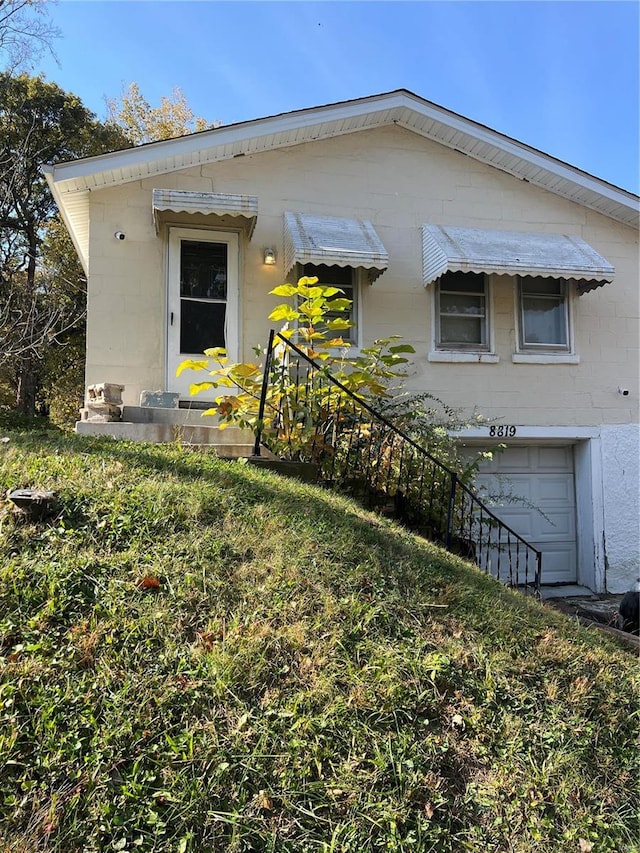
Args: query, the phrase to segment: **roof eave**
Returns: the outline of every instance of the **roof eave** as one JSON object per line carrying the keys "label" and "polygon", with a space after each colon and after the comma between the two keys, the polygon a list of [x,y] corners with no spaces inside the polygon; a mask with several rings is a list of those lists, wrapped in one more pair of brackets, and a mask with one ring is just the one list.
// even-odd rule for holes
{"label": "roof eave", "polygon": [[68,231],[84,272],[87,277],[89,273],[88,264],[88,246],[86,246],[79,240],[73,219],[68,214],[67,208],[64,203],[64,193],[61,193],[55,182],[54,175],[54,167],[49,164],[42,167],[42,170],[63,222]]}
{"label": "roof eave", "polygon": [[205,162],[213,162],[377,127],[395,124],[413,131],[546,190],[628,225],[637,226],[640,209],[640,199],[631,193],[476,122],[423,99],[403,89],[379,95],[252,120],[81,160],[58,164],[50,167],[51,180],[59,187],[61,194],[110,186],[182,169]]}

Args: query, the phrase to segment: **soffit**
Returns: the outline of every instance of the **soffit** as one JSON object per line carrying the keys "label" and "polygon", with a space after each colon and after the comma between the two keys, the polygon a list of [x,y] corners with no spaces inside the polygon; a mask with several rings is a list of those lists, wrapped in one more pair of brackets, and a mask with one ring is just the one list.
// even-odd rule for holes
{"label": "soffit", "polygon": [[[168,173],[192,167],[384,126],[398,125],[551,192],[637,229],[640,207],[638,197],[526,145],[423,99],[405,90],[398,90],[390,93],[303,110],[231,125],[91,158],[48,166],[43,169],[59,207],[65,209],[73,195]],[[79,232],[81,225],[77,212],[69,210],[67,218],[71,227]]]}
{"label": "soffit", "polygon": [[454,271],[563,278],[576,281],[580,292],[586,292],[613,280],[615,273],[614,267],[588,244],[580,238],[566,235],[474,229],[432,225],[423,225],[423,274],[425,286],[447,271]]}
{"label": "soffit", "polygon": [[284,220],[284,271],[286,276],[296,263],[303,264],[307,263],[333,265],[344,267],[363,268],[368,270],[372,281],[384,272],[388,266],[389,256],[370,221],[362,220],[286,212]]}

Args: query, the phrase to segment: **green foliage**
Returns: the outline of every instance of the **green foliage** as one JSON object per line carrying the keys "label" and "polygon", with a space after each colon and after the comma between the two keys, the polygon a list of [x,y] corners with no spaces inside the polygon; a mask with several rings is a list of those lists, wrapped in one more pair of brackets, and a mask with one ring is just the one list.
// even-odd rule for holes
{"label": "green foliage", "polygon": [[[0,367],[3,381],[14,386],[17,407],[25,414],[33,414],[49,353],[57,346],[68,343],[70,331],[84,322],[84,280],[74,260],[75,253],[52,222],[56,216],[56,207],[42,170],[45,164],[101,153],[130,145],[119,129],[102,125],[77,97],[40,77],[2,73],[0,79]],[[54,241],[65,248],[65,254],[53,248]]]}
{"label": "green foliage", "polygon": [[159,107],[152,107],[142,94],[137,83],[133,82],[124,89],[119,99],[107,99],[109,117],[108,124],[121,129],[129,140],[135,145],[172,138],[215,127],[219,122],[209,123],[203,118],[195,116],[187,101],[183,92],[177,87],[173,90],[171,97],[162,96]]}
{"label": "green foliage", "polygon": [[[265,366],[249,363],[231,363],[223,347],[205,350],[206,359],[187,359],[178,368],[177,375],[187,369],[207,370],[210,378],[190,385],[192,395],[212,389],[229,388],[235,391],[217,397],[215,406],[204,413],[218,416],[221,428],[230,425],[261,431],[264,441],[274,453],[285,453],[304,460],[314,453],[319,453],[324,445],[318,442],[318,424],[326,420],[330,410],[351,401],[349,395],[329,380],[328,372],[361,401],[372,401],[390,397],[398,380],[405,376],[404,368],[408,361],[404,354],[415,352],[410,345],[400,344],[397,336],[377,340],[350,357],[349,346],[338,333],[353,325],[350,321],[334,316],[334,312],[344,310],[351,302],[337,295],[343,291],[336,287],[319,285],[317,277],[301,277],[296,285],[287,283],[277,287],[270,293],[291,300],[277,306],[268,317],[273,322],[284,322],[279,335],[293,343],[309,358],[321,364],[324,368],[312,382],[308,374],[291,369],[292,353],[282,341],[278,341],[272,352],[271,374],[263,417],[259,417],[259,405]],[[264,356],[264,352],[257,347],[257,354]]]}
{"label": "green foliage", "polygon": [[4,503],[0,517],[0,800],[0,849],[7,853],[50,853],[262,851],[312,853],[505,851],[631,853],[637,849],[638,679],[636,659],[599,632],[587,630],[545,606],[508,591],[462,562],[335,494],[177,447],[149,446],[11,429],[7,420],[0,458],[0,493],[19,486],[52,489],[59,495],[55,515],[37,524],[17,520]]}
{"label": "green foliage", "polygon": [[67,230],[61,220],[57,217],[48,222],[44,230],[41,259],[42,270],[39,276],[39,291],[47,300],[49,316],[55,311],[58,317],[58,323],[54,335],[49,335],[49,344],[42,362],[39,395],[45,403],[50,420],[57,425],[71,426],[77,421],[84,397],[84,381],[86,334],[86,277],[81,267]]}
{"label": "green foliage", "polygon": [[[454,436],[470,422],[429,394],[407,394],[401,386],[413,348],[395,336],[377,340],[353,353],[338,332],[350,327],[350,321],[335,316],[350,305],[338,288],[319,285],[317,278],[302,277],[296,285],[285,283],[270,292],[289,301],[275,307],[268,319],[284,323],[273,350],[264,408],[259,408],[265,367],[255,363],[231,363],[223,347],[207,350],[205,359],[189,359],[177,369],[208,370],[209,378],[191,385],[191,394],[222,388],[234,391],[220,396],[205,414],[217,416],[221,427],[233,425],[259,432],[262,443],[280,458],[320,464],[320,478],[344,489],[372,505],[386,506],[391,499],[400,501],[406,522],[432,539],[443,540],[451,485],[449,469],[453,469],[464,483],[472,485],[481,460],[480,455],[464,457]],[[457,493],[455,513],[461,528],[465,510],[464,495]],[[309,368],[286,343],[290,341],[320,368]],[[396,425],[411,441],[401,440],[388,423]],[[420,448],[426,449],[440,464],[426,459]],[[471,423],[480,424],[484,419],[476,413]],[[374,416],[367,406],[383,416]]]}

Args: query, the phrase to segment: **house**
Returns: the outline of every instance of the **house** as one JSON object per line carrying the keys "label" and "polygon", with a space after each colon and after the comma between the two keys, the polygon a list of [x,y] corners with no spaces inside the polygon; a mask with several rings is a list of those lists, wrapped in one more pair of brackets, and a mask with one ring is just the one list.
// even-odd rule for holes
{"label": "house", "polygon": [[[232,356],[252,359],[252,346],[266,342],[273,287],[305,271],[340,287],[353,299],[354,345],[398,332],[415,347],[410,387],[431,392],[452,406],[479,410],[493,422],[465,433],[466,443],[489,448],[502,441],[509,445],[482,477],[506,476],[543,515],[522,504],[503,508],[505,519],[544,550],[544,583],[578,583],[597,591],[627,590],[639,574],[639,354],[638,197],[528,146],[405,91],[400,91],[259,119],[47,168],[48,181],[88,276],[87,381],[123,384],[125,409],[136,406],[142,392],[160,389],[188,400],[189,375],[175,376],[178,363],[209,346],[224,344]],[[124,424],[80,424],[79,431],[111,430]]]}

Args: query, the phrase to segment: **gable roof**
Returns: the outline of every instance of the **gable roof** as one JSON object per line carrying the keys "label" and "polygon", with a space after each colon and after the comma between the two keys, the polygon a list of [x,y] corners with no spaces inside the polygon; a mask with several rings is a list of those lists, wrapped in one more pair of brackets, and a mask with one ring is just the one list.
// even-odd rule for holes
{"label": "gable roof", "polygon": [[88,195],[90,191],[126,183],[200,165],[390,125],[400,126],[521,179],[632,227],[637,227],[640,204],[637,196],[544,153],[424,99],[404,89],[388,93],[256,119],[93,157],[44,167],[48,182],[82,260],[86,262],[88,243]]}

